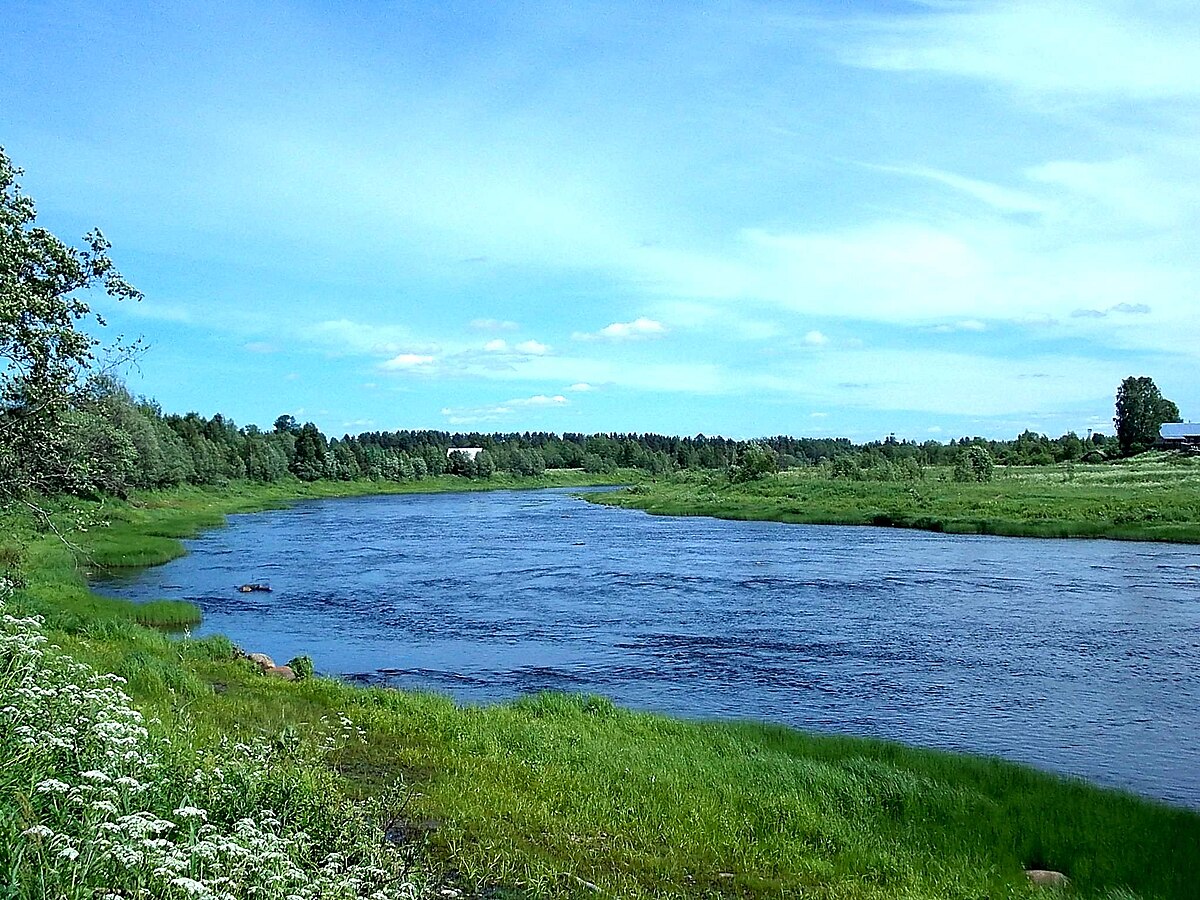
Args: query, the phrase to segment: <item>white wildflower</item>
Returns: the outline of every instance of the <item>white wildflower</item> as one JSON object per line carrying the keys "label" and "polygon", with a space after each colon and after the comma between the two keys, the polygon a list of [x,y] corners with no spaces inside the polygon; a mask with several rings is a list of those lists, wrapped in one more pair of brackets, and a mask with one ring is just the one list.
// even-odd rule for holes
{"label": "white wildflower", "polygon": [[172,879],[170,883],[174,886],[179,887],[194,896],[203,896],[209,893],[207,886],[202,882],[193,879],[188,877],[181,876]]}

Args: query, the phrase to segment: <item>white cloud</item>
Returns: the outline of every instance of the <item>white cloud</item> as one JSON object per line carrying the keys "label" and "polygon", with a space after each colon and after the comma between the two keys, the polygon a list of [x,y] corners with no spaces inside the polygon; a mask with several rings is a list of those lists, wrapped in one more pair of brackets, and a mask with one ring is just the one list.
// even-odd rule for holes
{"label": "white cloud", "polygon": [[614,322],[594,333],[584,333],[576,332],[573,337],[579,340],[586,340],[599,338],[613,340],[626,340],[660,336],[668,332],[663,324],[655,320],[644,317],[640,317],[630,322]]}
{"label": "white cloud", "polygon": [[518,407],[535,407],[558,406],[568,405],[569,401],[564,395],[555,395],[551,396],[543,395],[536,395],[526,398],[507,401],[506,405]]}
{"label": "white cloud", "polygon": [[568,389],[573,392],[589,392],[594,390],[593,386],[586,382],[578,382],[571,385]]}
{"label": "white cloud", "polygon": [[470,326],[473,330],[487,332],[506,332],[518,330],[520,326],[516,322],[508,320],[500,320],[492,318],[479,318],[471,321]]}
{"label": "white cloud", "polygon": [[520,353],[532,355],[543,355],[549,353],[550,347],[535,340],[528,340],[516,345],[514,349]]}
{"label": "white cloud", "polygon": [[381,368],[388,370],[413,370],[431,366],[435,360],[435,356],[409,353],[402,353],[380,364]]}
{"label": "white cloud", "polygon": [[829,338],[824,334],[817,330],[811,330],[803,336],[803,342],[807,345],[816,347],[825,345],[829,343]]}
{"label": "white cloud", "polygon": [[495,339],[488,342],[484,345],[484,350],[493,353],[506,351],[508,348],[507,342],[502,339]]}
{"label": "white cloud", "polygon": [[973,332],[980,333],[987,330],[987,325],[982,321],[975,319],[967,319],[952,323],[945,323],[934,326],[932,330],[940,333],[963,332]]}

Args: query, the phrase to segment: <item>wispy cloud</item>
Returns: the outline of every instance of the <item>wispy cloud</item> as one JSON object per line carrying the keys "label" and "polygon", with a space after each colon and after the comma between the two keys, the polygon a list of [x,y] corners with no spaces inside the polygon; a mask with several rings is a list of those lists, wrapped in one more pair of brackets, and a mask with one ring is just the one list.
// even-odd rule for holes
{"label": "wispy cloud", "polygon": [[571,402],[564,396],[539,394],[533,396],[508,400],[496,405],[475,407],[444,407],[440,411],[450,425],[467,425],[500,421],[521,411],[565,407]]}
{"label": "wispy cloud", "polygon": [[1142,303],[1133,303],[1121,302],[1104,309],[1080,308],[1072,311],[1070,315],[1074,318],[1088,318],[1101,319],[1113,314],[1126,315],[1148,315],[1152,311],[1149,305]]}
{"label": "wispy cloud", "polygon": [[510,320],[502,320],[491,318],[476,318],[469,323],[472,330],[484,332],[509,332],[519,330],[520,326],[518,323]]}
{"label": "wispy cloud", "polygon": [[596,332],[574,332],[573,338],[579,340],[590,340],[601,339],[617,341],[642,339],[649,337],[657,337],[666,334],[667,329],[661,322],[645,317],[640,317],[630,322],[614,322],[602,328]]}
{"label": "wispy cloud", "polygon": [[954,4],[930,5],[928,14],[870,22],[862,40],[847,47],[842,58],[858,66],[895,71],[929,71],[1004,83],[1023,91],[1081,96],[1156,99],[1200,97],[1200,58],[1195,51],[1195,35],[1200,32],[1200,8],[1190,1],[1132,4],[1115,0],[1097,0],[1084,4],[1062,0],[1019,0],[1003,3],[968,0]]}
{"label": "wispy cloud", "polygon": [[877,165],[868,166],[878,171],[924,179],[943,185],[997,210],[1013,213],[1044,213],[1052,209],[1052,204],[1047,200],[1034,194],[945,171],[917,166],[910,167]]}
{"label": "wispy cloud", "polygon": [[392,325],[382,325],[375,323],[365,323],[347,319],[338,319],[319,322],[298,328],[301,338],[338,353],[377,355],[396,354],[403,350],[409,350],[414,342],[412,334],[408,328]]}
{"label": "wispy cloud", "polygon": [[950,323],[942,323],[932,327],[932,331],[940,333],[968,332],[979,333],[987,331],[987,324],[977,319],[968,319]]}

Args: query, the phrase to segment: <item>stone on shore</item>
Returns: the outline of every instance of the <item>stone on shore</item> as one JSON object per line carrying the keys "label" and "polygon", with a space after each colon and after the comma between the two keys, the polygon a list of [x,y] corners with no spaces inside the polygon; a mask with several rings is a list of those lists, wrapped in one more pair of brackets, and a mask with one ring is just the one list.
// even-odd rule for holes
{"label": "stone on shore", "polygon": [[1041,887],[1066,887],[1071,883],[1065,874],[1057,871],[1040,869],[1030,869],[1025,872],[1026,876],[1033,885]]}
{"label": "stone on shore", "polygon": [[275,667],[275,663],[272,658],[265,654],[256,652],[248,654],[246,658],[257,665],[262,671],[266,671]]}
{"label": "stone on shore", "polygon": [[297,675],[291,667],[285,665],[283,666],[273,666],[264,670],[264,674],[274,677],[280,678],[286,681],[296,681]]}

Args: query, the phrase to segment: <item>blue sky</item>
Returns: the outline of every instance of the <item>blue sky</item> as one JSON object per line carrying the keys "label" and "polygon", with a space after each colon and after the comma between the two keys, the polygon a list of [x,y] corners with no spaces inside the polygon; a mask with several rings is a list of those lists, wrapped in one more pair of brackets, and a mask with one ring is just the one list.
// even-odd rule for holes
{"label": "blue sky", "polygon": [[0,136],[46,226],[69,239],[101,226],[125,275],[147,295],[139,305],[99,303],[114,333],[142,336],[151,347],[127,381],[171,411],[217,412],[265,426],[286,412],[335,434],[380,429],[639,431],[931,438],[1111,428],[1114,390],[1123,376],[1149,374],[1188,418],[1199,418],[1200,237],[1200,6],[1193,2],[659,3],[12,3],[6,4],[6,38],[0,51]]}

